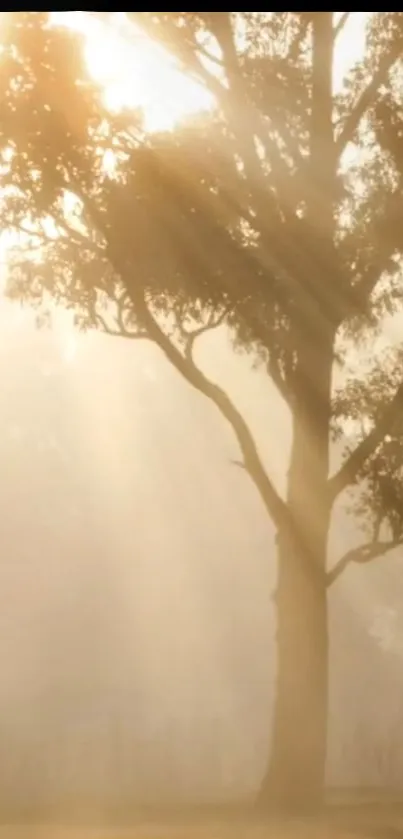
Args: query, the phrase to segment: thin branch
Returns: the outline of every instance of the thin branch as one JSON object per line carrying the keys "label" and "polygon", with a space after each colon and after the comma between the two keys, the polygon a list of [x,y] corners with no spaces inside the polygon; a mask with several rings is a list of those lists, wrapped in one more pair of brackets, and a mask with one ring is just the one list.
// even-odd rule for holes
{"label": "thin branch", "polygon": [[222,62],[220,58],[216,56],[215,56],[211,53],[202,45],[198,43],[197,48],[201,55],[208,60],[214,64],[218,67],[222,68]]}
{"label": "thin branch", "polygon": [[20,233],[24,234],[26,236],[31,239],[39,239],[40,244],[36,245],[27,245],[27,248],[32,249],[37,249],[43,245],[45,235],[42,230],[40,231],[27,228],[20,222],[13,222],[13,228]]}
{"label": "thin branch", "polygon": [[[204,45],[195,39],[195,44],[198,53],[199,53],[218,68],[223,69],[223,64],[222,59],[218,56],[211,53],[209,49]],[[191,39],[194,38],[194,34],[190,25],[188,23],[187,27]]]}
{"label": "thin branch", "polygon": [[[386,271],[392,274],[392,269],[391,264],[393,260],[394,248],[392,242],[387,253],[378,253],[377,257],[373,263],[368,265],[366,269],[363,273],[359,281],[354,288],[354,295],[358,305],[365,311],[366,305],[372,294]],[[396,271],[398,267],[396,264]]]}
{"label": "thin branch", "polygon": [[342,13],[342,14],[334,28],[334,40],[336,40],[345,26],[349,18],[351,13],[347,12]]}
{"label": "thin branch", "polygon": [[87,307],[89,316],[92,323],[95,328],[100,330],[109,336],[132,339],[148,339],[148,334],[143,330],[128,330],[122,322],[120,317],[117,322],[117,327],[110,326],[105,317],[96,306],[96,300],[89,302],[87,300]]}
{"label": "thin branch", "polygon": [[[223,324],[232,310],[231,308],[224,308],[218,315],[212,312],[206,323],[192,332],[188,332],[183,329],[181,331],[182,337],[185,341],[185,356],[192,356],[194,345],[197,339],[208,332],[217,328]],[[282,398],[287,402],[289,401],[291,394],[284,379],[281,374],[279,367],[275,359],[269,356],[267,367],[269,375]]]}
{"label": "thin branch", "polygon": [[353,563],[360,564],[364,564],[381,557],[398,547],[403,545],[403,538],[395,541],[381,541],[371,542],[349,551],[340,559],[326,575],[326,584],[328,588],[339,578],[347,567]]}
{"label": "thin branch", "polygon": [[403,381],[398,388],[394,397],[387,406],[369,434],[365,437],[348,458],[337,473],[329,479],[328,486],[330,496],[333,500],[344,490],[350,485],[355,483],[359,474],[366,462],[393,427],[395,420],[399,415],[403,408]]}
{"label": "thin branch", "polygon": [[400,38],[393,46],[389,52],[380,59],[379,65],[372,78],[357,100],[345,122],[336,140],[335,146],[337,155],[340,157],[343,153],[347,145],[352,141],[362,119],[375,100],[380,87],[386,82],[390,71],[403,53],[403,42]]}
{"label": "thin branch", "polygon": [[304,12],[303,15],[304,16],[300,22],[300,28],[298,33],[295,38],[291,44],[288,54],[288,58],[291,63],[293,63],[298,60],[299,52],[302,43],[308,32],[309,27],[312,22],[312,13]]}
{"label": "thin branch", "polygon": [[216,329],[223,324],[229,313],[229,309],[224,308],[219,314],[211,313],[205,324],[189,332],[183,329],[182,330],[182,337],[185,338],[185,357],[189,358],[192,356],[195,343],[197,339],[208,332]]}
{"label": "thin branch", "polygon": [[137,338],[145,339],[147,338],[147,334],[137,326],[134,319],[134,324],[133,328],[130,328],[130,318],[133,317],[133,306],[125,289],[119,293],[116,289],[114,293],[105,292],[107,298],[111,300],[115,305],[115,315],[118,328],[121,337],[139,339]]}
{"label": "thin branch", "polygon": [[239,468],[245,471],[246,471],[246,469],[245,465],[242,461],[231,459],[230,461],[232,465],[234,465]]}
{"label": "thin branch", "polygon": [[213,403],[230,425],[239,445],[244,465],[252,479],[269,514],[278,528],[288,517],[288,511],[285,503],[278,494],[267,473],[260,458],[257,447],[247,423],[241,413],[223,389],[218,385],[210,381],[196,365],[189,353],[184,357],[176,348],[165,334],[148,309],[141,311],[141,320],[147,330],[149,336],[160,348],[168,359],[191,386],[209,399]]}
{"label": "thin branch", "polygon": [[162,351],[168,360],[192,387],[211,401],[227,421],[231,428],[239,445],[245,467],[252,479],[269,514],[277,527],[281,527],[288,518],[288,511],[285,503],[278,494],[264,467],[251,432],[247,423],[241,413],[224,390],[218,385],[209,380],[197,366],[190,355],[185,356],[177,349],[158,323],[142,297],[138,294],[133,301],[147,335]]}
{"label": "thin branch", "polygon": [[[105,248],[100,244],[93,242],[87,237],[79,231],[72,227],[67,223],[62,227],[60,224],[58,231],[59,237],[63,242],[80,249],[84,248],[100,258],[105,258],[106,256]],[[58,240],[52,240],[55,242]]]}
{"label": "thin branch", "polygon": [[288,405],[291,403],[292,396],[292,392],[285,377],[282,373],[278,362],[276,358],[270,354],[267,366],[268,373],[280,395]]}
{"label": "thin branch", "polygon": [[[385,273],[391,274],[399,269],[399,265],[395,258],[395,254],[399,252],[399,239],[401,228],[399,223],[401,208],[402,183],[386,196],[386,205],[381,217],[375,220],[367,232],[364,242],[361,247],[365,249],[365,244],[370,241],[372,249],[372,257],[365,260],[365,266],[359,265],[351,275],[353,283],[352,298],[357,311],[365,311],[371,295]],[[351,254],[355,249],[353,233],[343,239],[341,247],[341,256],[344,261],[351,261]]]}

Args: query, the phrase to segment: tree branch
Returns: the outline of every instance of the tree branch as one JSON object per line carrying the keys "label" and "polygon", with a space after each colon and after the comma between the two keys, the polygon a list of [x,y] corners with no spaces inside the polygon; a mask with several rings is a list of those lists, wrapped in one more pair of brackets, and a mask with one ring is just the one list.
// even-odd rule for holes
{"label": "tree branch", "polygon": [[192,355],[195,343],[198,338],[210,331],[214,330],[223,324],[230,311],[225,307],[221,312],[217,314],[212,311],[207,319],[206,323],[195,329],[190,331],[182,328],[181,332],[186,344],[185,349],[185,356],[190,358]]}
{"label": "tree branch", "polygon": [[[157,40],[166,48],[170,49],[172,55],[177,59],[182,70],[187,75],[191,74],[196,82],[205,87],[227,115],[233,124],[232,99],[234,94],[233,85],[234,79],[231,80],[230,88],[226,87],[215,74],[211,73],[203,64],[199,57],[200,47],[199,43],[192,45],[188,39],[178,43],[178,32],[173,24],[167,21],[163,23],[163,28],[167,34],[166,38],[161,37],[161,31],[160,26],[154,23],[149,13],[131,12],[129,16],[135,24],[144,30],[153,41]],[[264,145],[269,148],[271,158],[276,167],[285,168],[275,140],[269,137],[261,115],[248,98],[247,104],[243,96],[243,105],[247,106],[248,114],[243,114],[242,120],[249,125]],[[301,154],[286,125],[279,127],[277,123],[276,128],[282,134],[282,138],[297,167],[302,168],[304,164]],[[225,55],[220,63],[224,70],[225,64]],[[260,164],[256,154],[255,165]],[[237,110],[239,110],[239,103],[237,99]],[[211,19],[215,23],[215,16]],[[238,82],[242,80],[240,74]]]}
{"label": "tree branch", "polygon": [[124,324],[124,322],[119,312],[118,313],[116,319],[117,325],[113,326],[109,324],[106,316],[97,309],[96,302],[95,300],[91,301],[87,301],[87,306],[90,319],[95,328],[100,330],[109,336],[133,339],[148,339],[147,331],[141,329],[135,330],[128,329]]}
{"label": "tree branch", "polygon": [[312,13],[308,12],[301,12],[300,15],[300,27],[299,31],[296,36],[292,42],[288,54],[288,58],[292,64],[298,60],[300,48],[302,43],[308,32],[309,27],[312,22]]}
{"label": "tree branch", "polygon": [[347,12],[343,12],[345,13],[342,13],[337,23],[334,28],[334,40],[336,40],[341,32],[344,28],[349,18],[351,13]]}
{"label": "tree branch", "polygon": [[395,541],[378,541],[369,543],[348,551],[333,567],[326,575],[326,586],[329,588],[342,574],[351,563],[364,564],[381,557],[398,547],[403,545],[403,539]]}
{"label": "tree branch", "polygon": [[[129,282],[127,286],[127,291],[142,328],[149,340],[153,341],[161,350],[167,359],[192,387],[211,401],[230,425],[240,448],[244,467],[250,476],[268,513],[278,529],[289,522],[289,512],[286,504],[277,492],[264,467],[252,434],[246,421],[236,406],[222,388],[208,379],[194,362],[192,354],[193,340],[183,356],[180,351],[166,334],[154,316],[142,292]],[[119,251],[110,249],[110,259],[114,269],[124,282],[126,272],[125,265],[121,263]],[[99,217],[94,215],[99,231],[104,232]]]}
{"label": "tree branch", "polygon": [[403,54],[403,42],[400,38],[391,48],[389,52],[380,59],[379,65],[370,82],[362,92],[346,120],[336,140],[335,146],[337,155],[340,158],[348,144],[352,141],[362,119],[373,103],[378,93],[379,89],[386,81],[390,71],[394,65]]}
{"label": "tree branch", "polygon": [[403,381],[398,388],[394,397],[387,406],[369,433],[358,445],[345,462],[337,473],[329,479],[328,488],[333,501],[342,491],[355,482],[360,472],[368,459],[374,452],[387,434],[391,431],[395,420],[399,415],[403,407]]}
{"label": "tree branch", "polygon": [[[148,337],[158,345],[166,357],[193,388],[206,397],[213,403],[230,425],[238,443],[242,456],[244,466],[256,487],[267,511],[278,528],[282,526],[288,515],[287,506],[278,494],[266,472],[258,452],[257,447],[247,423],[241,413],[223,389],[218,385],[210,381],[195,364],[189,350],[184,357],[166,335],[144,302],[141,308],[141,322],[147,331]],[[139,301],[135,300],[137,310]]]}
{"label": "tree branch", "polygon": [[[114,270],[126,287],[127,293],[142,329],[146,332],[147,337],[159,347],[167,359],[193,388],[206,397],[214,404],[231,427],[239,445],[245,467],[251,477],[270,516],[278,529],[289,521],[289,512],[286,504],[278,494],[264,467],[252,434],[246,421],[224,390],[218,385],[210,381],[195,364],[189,352],[184,356],[165,333],[154,316],[142,291],[132,282],[129,276],[126,284],[127,269],[118,247],[110,246],[109,251],[109,259]],[[88,210],[95,226],[107,242],[108,236],[104,224],[104,220],[90,200],[88,200]]]}
{"label": "tree branch", "polygon": [[264,467],[252,434],[245,419],[224,390],[218,385],[210,381],[194,363],[190,355],[183,355],[162,329],[149,306],[145,295],[128,274],[126,262],[122,257],[119,242],[110,242],[110,232],[106,227],[104,218],[95,204],[72,176],[71,188],[82,201],[94,227],[108,245],[107,253],[111,266],[126,288],[128,297],[133,307],[141,329],[161,350],[167,359],[193,388],[211,400],[231,427],[239,445],[245,467],[252,479],[269,514],[278,528],[289,522],[289,512],[286,504],[278,494]]}
{"label": "tree branch", "polygon": [[[269,134],[259,111],[250,100],[236,52],[233,37],[227,30],[227,41],[221,43],[223,54],[223,64],[229,83],[228,88],[200,62],[196,47],[185,38],[178,44],[178,31],[172,21],[166,21],[161,25],[155,23],[152,13],[133,12],[128,15],[151,38],[159,42],[175,56],[182,70],[207,88],[222,110],[237,141],[247,177],[246,184],[238,178],[235,202],[238,212],[247,219],[267,247],[272,262],[276,262],[279,268],[288,275],[288,281],[293,287],[293,292],[306,299],[300,303],[312,311],[306,314],[318,322],[329,321],[329,314],[339,322],[346,317],[346,308],[350,313],[351,307],[346,305],[345,295],[340,294],[340,281],[330,284],[334,290],[329,300],[329,285],[325,293],[313,278],[327,270],[316,246],[309,252],[307,244],[311,239],[311,232],[304,219],[295,215],[292,194],[282,201],[281,211],[289,220],[291,226],[285,232],[279,218],[279,202],[267,188],[263,169],[252,135],[261,138],[267,147],[273,170],[279,172],[283,191],[292,188],[289,170],[285,164],[276,141]],[[284,135],[283,140],[297,168],[302,172],[306,170],[306,165],[291,138]],[[254,217],[250,214],[250,200],[252,194]],[[292,237],[295,247],[289,248],[289,242]],[[304,293],[305,283],[311,293]]]}

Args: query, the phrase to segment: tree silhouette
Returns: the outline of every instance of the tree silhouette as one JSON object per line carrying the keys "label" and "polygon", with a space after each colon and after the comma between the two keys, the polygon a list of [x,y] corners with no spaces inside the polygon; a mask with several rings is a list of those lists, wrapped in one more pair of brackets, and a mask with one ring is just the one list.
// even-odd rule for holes
{"label": "tree silhouette", "polygon": [[[278,669],[272,753],[260,800],[299,808],[317,803],[322,797],[326,748],[328,656],[327,589],[351,560],[363,562],[382,555],[401,540],[398,495],[401,449],[400,415],[403,386],[397,354],[391,352],[387,364],[365,376],[353,376],[341,392],[332,393],[334,366],[344,364],[347,345],[356,349],[385,328],[385,314],[400,311],[402,235],[401,210],[402,166],[401,93],[403,13],[372,13],[367,20],[365,55],[351,68],[337,94],[332,76],[335,52],[350,13],[234,13],[128,13],[134,23],[173,54],[183,71],[210,90],[215,104],[211,111],[186,120],[172,132],[147,135],[139,113],[110,114],[85,67],[82,36],[50,23],[46,12],[7,13],[1,75],[2,223],[19,235],[9,280],[9,294],[45,306],[50,299],[75,309],[78,326],[154,342],[192,387],[211,400],[234,430],[242,461],[278,531],[277,621]],[[201,334],[226,325],[236,346],[260,359],[289,408],[292,419],[292,440],[286,496],[281,498],[266,470],[247,422],[223,388],[206,377],[196,362],[194,347]],[[333,505],[340,494],[355,484],[363,489],[357,509],[376,523],[374,537],[326,571],[328,531]],[[343,433],[347,420],[354,425],[356,443],[335,475],[329,472],[331,438]],[[92,13],[108,26],[108,15]],[[129,23],[123,37],[132,37]]]}

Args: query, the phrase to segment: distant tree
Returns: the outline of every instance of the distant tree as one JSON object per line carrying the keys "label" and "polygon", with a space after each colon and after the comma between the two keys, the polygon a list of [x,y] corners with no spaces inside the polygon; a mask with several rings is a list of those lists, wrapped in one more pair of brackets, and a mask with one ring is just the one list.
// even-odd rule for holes
{"label": "distant tree", "polygon": [[[353,346],[358,360],[362,344],[384,329],[385,314],[401,310],[403,144],[401,87],[403,35],[403,13],[367,13],[365,53],[347,74],[337,93],[332,76],[335,52],[350,13],[317,12],[235,13],[129,13],[133,23],[171,52],[183,71],[210,90],[215,104],[209,112],[183,122],[174,132],[147,135],[139,113],[110,114],[85,67],[82,36],[49,22],[48,12],[8,13],[4,23],[1,83],[2,225],[20,234],[9,282],[10,295],[44,306],[49,299],[74,308],[79,326],[155,342],[189,384],[212,401],[233,429],[243,463],[278,531],[277,635],[278,671],[271,757],[260,800],[294,808],[315,805],[323,794],[326,741],[328,673],[327,589],[348,563],[378,557],[400,542],[401,412],[403,385],[397,355],[391,351],[388,364],[364,377],[351,377],[342,393],[332,392],[334,366],[343,365],[347,348]],[[225,324],[236,347],[259,359],[289,407],[293,425],[286,497],[281,498],[264,466],[247,422],[226,392],[198,368],[193,350],[199,335]],[[374,523],[374,537],[327,572],[327,542],[332,509],[339,495],[354,486],[361,488],[359,512]],[[348,420],[357,437],[337,474],[329,474],[331,437],[342,434]],[[131,38],[129,22],[122,36]]]}

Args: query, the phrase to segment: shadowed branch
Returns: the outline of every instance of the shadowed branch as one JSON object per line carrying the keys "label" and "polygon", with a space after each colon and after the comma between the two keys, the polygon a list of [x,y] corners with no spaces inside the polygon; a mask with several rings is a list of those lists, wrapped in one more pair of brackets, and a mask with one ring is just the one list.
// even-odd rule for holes
{"label": "shadowed branch", "polygon": [[90,321],[93,327],[101,331],[110,336],[123,338],[147,340],[148,336],[145,330],[138,328],[131,328],[126,325],[124,319],[124,312],[117,298],[111,302],[116,302],[116,310],[112,316],[108,317],[107,307],[103,306],[101,311],[96,299],[87,302],[87,307]]}
{"label": "shadowed branch", "polygon": [[403,539],[395,541],[381,541],[371,542],[349,551],[339,560],[327,574],[327,587],[329,588],[342,574],[347,567],[352,563],[363,564],[370,562],[383,556],[399,546],[403,546]]}
{"label": "shadowed branch", "polygon": [[400,38],[387,53],[380,60],[379,65],[372,78],[359,97],[346,120],[336,141],[336,150],[339,157],[342,155],[346,147],[353,139],[356,131],[361,121],[365,114],[372,105],[378,94],[379,90],[387,80],[390,72],[394,65],[403,54],[403,42]]}
{"label": "shadowed branch", "polygon": [[334,28],[334,39],[336,40],[339,35],[344,28],[349,18],[351,13],[347,12],[343,12],[337,23]]}
{"label": "shadowed branch", "polygon": [[216,329],[223,324],[230,311],[228,308],[224,308],[219,313],[211,312],[207,318],[206,322],[193,330],[189,330],[189,331],[182,327],[181,332],[182,337],[185,341],[185,354],[186,358],[191,359],[196,341],[199,338],[203,335],[211,331]]}
{"label": "shadowed branch", "polygon": [[395,421],[402,411],[403,403],[403,382],[397,390],[394,397],[384,410],[374,427],[356,448],[335,475],[330,478],[328,485],[331,497],[333,500],[345,489],[356,481],[359,474],[366,462],[393,427]]}

